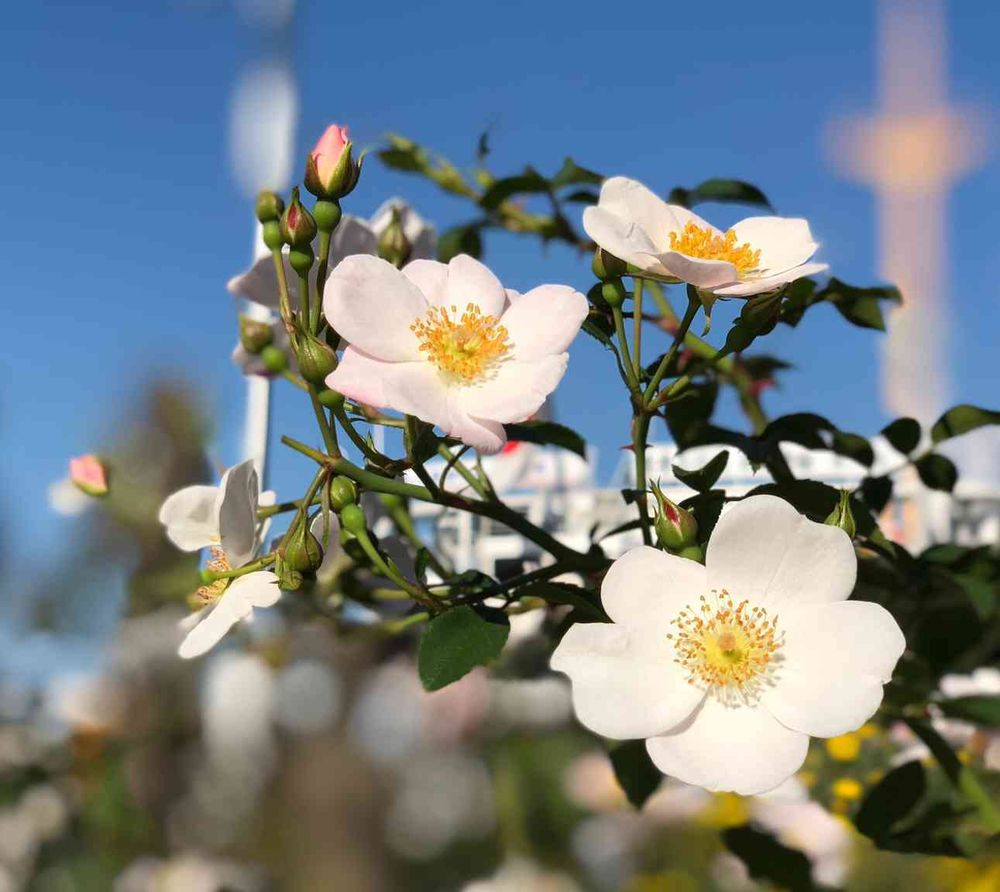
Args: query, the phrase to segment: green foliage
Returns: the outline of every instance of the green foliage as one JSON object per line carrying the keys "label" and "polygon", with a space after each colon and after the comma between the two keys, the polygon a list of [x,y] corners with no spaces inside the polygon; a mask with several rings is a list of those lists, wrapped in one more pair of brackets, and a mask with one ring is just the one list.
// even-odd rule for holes
{"label": "green foliage", "polygon": [[914,465],[922,482],[931,489],[940,490],[948,492],[952,491],[958,478],[958,472],[954,463],[947,457],[938,453],[928,453],[915,460]]}
{"label": "green foliage", "polygon": [[701,492],[705,492],[711,489],[724,471],[729,459],[729,452],[721,451],[701,468],[696,470],[686,470],[674,463],[671,467],[672,472],[677,479],[691,488]]}
{"label": "green foliage", "polygon": [[937,702],[938,708],[946,715],[953,718],[961,719],[990,727],[1000,727],[1000,697],[994,696],[965,696]]}
{"label": "green foliage", "polygon": [[517,424],[509,424],[504,426],[509,440],[527,442],[542,445],[554,445],[572,452],[586,459],[586,442],[577,432],[564,425],[549,421],[528,421]]}
{"label": "green foliage", "polygon": [[446,611],[430,621],[419,642],[417,659],[419,677],[426,690],[435,691],[461,678],[477,666],[488,664],[498,658],[509,635],[509,621],[503,612],[480,609],[462,605]]}
{"label": "green foliage", "polygon": [[781,311],[780,320],[795,327],[809,308],[819,303],[827,302],[833,305],[845,320],[857,326],[882,331],[886,330],[881,302],[901,303],[902,298],[898,289],[888,286],[861,288],[849,285],[834,277],[822,290],[811,279],[801,279],[791,284],[786,292],[786,299]]}
{"label": "green foliage", "polygon": [[688,207],[704,202],[734,203],[765,207],[769,210],[773,210],[772,205],[761,190],[752,184],[734,179],[713,178],[704,181],[694,188],[689,189],[678,187],[671,190],[668,200],[672,203]]}
{"label": "green foliage", "polygon": [[746,825],[725,830],[722,835],[726,847],[744,863],[753,879],[773,884],[776,888],[799,892],[808,892],[816,888],[812,882],[810,861],[806,855],[783,845],[770,834]]}
{"label": "green foliage", "polygon": [[963,434],[983,426],[996,424],[1000,423],[1000,412],[966,404],[962,404],[949,409],[936,421],[931,430],[931,437],[934,444]]}
{"label": "green foliage", "polygon": [[611,749],[609,754],[616,778],[629,801],[638,810],[657,789],[663,780],[663,776],[650,759],[643,740],[631,740],[616,745]]}
{"label": "green foliage", "polygon": [[904,417],[891,422],[880,432],[894,448],[905,455],[909,455],[919,444],[921,432],[920,424],[914,418]]}

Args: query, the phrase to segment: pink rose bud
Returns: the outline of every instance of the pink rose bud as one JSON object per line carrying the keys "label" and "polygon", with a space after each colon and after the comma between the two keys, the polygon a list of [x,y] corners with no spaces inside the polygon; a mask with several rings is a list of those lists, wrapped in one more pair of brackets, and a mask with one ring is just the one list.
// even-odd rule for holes
{"label": "pink rose bud", "polygon": [[308,156],[305,180],[306,188],[319,199],[335,200],[343,197],[355,188],[361,167],[352,160],[352,145],[347,128],[332,123],[326,130]]}
{"label": "pink rose bud", "polygon": [[70,478],[73,484],[83,492],[89,495],[99,497],[105,495],[109,492],[107,470],[103,463],[93,454],[89,454],[70,459]]}

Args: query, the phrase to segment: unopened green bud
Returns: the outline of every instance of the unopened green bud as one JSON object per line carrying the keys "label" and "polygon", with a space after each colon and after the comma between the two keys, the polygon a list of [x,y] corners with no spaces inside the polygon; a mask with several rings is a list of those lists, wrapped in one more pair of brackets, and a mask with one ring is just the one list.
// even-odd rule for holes
{"label": "unopened green bud", "polygon": [[307,158],[305,180],[306,189],[319,198],[336,199],[344,197],[354,189],[360,176],[361,164],[353,160],[352,153],[353,145],[349,138],[348,128],[330,124]]}
{"label": "unopened green bud", "polygon": [[626,263],[598,246],[595,251],[592,262],[592,270],[597,278],[602,281],[607,281],[618,279],[626,273],[627,267]]}
{"label": "unopened green bud", "polygon": [[284,239],[282,235],[280,221],[275,220],[264,223],[262,228],[263,232],[263,240],[266,246],[272,251],[281,249],[284,244]]}
{"label": "unopened green bud", "polygon": [[601,295],[610,307],[615,308],[620,308],[623,304],[627,294],[624,286],[620,279],[614,279],[603,284],[601,288]]}
{"label": "unopened green bud", "polygon": [[306,381],[316,384],[321,384],[337,365],[336,357],[332,350],[324,343],[311,335],[305,334],[300,339],[297,352],[298,365],[300,373]]}
{"label": "unopened green bud", "polygon": [[281,219],[281,233],[285,243],[293,247],[300,248],[309,246],[317,232],[317,224],[313,217],[300,201],[298,186],[292,190],[291,200]]}
{"label": "unopened green bud", "polygon": [[340,205],[336,200],[330,200],[320,199],[315,204],[312,212],[318,228],[322,232],[333,232],[341,220],[342,212]]}
{"label": "unopened green bud", "polygon": [[291,249],[288,254],[289,264],[299,275],[304,275],[308,273],[314,261],[314,254],[310,245],[304,245],[304,246]]}
{"label": "unopened green bud", "polygon": [[271,326],[266,322],[240,314],[239,319],[239,338],[242,345],[247,352],[254,355],[258,354],[265,348],[271,344],[273,339],[273,332]]}
{"label": "unopened green bud", "polygon": [[412,247],[403,230],[399,208],[394,206],[389,224],[378,241],[378,255],[389,262],[398,267],[402,267],[409,259],[412,252]]}
{"label": "unopened green bud", "polygon": [[365,535],[367,530],[367,522],[363,510],[356,504],[348,504],[340,511],[340,519],[342,527],[349,532],[357,536]]}
{"label": "unopened green bud", "polygon": [[279,580],[279,586],[282,591],[296,591],[302,587],[304,580],[302,572],[296,570],[288,565],[286,561],[282,559],[279,553],[278,559],[275,564],[274,571]]}
{"label": "unopened green bud", "polygon": [[851,496],[850,491],[843,489],[840,493],[840,499],[838,504],[831,513],[825,520],[825,524],[835,526],[843,530],[852,540],[856,534],[856,523],[850,502]]}
{"label": "unopened green bud", "polygon": [[658,541],[665,549],[676,553],[697,543],[698,524],[693,514],[682,508],[665,496],[658,484],[652,482],[652,490],[657,503],[655,529]]}
{"label": "unopened green bud", "polygon": [[323,557],[323,550],[318,540],[309,530],[306,524],[302,523],[298,525],[287,540],[283,547],[283,561],[289,569],[303,573],[314,572],[321,564]]}
{"label": "unopened green bud", "polygon": [[703,564],[705,556],[704,551],[700,545],[691,545],[676,552],[677,556],[686,559],[692,560]]}
{"label": "unopened green bud", "polygon": [[339,512],[343,511],[347,506],[356,504],[357,500],[357,489],[355,483],[349,478],[342,476],[337,476],[332,479],[329,487],[330,503],[333,508]]}
{"label": "unopened green bud", "polygon": [[273,345],[270,345],[263,348],[260,353],[260,358],[267,370],[273,374],[279,374],[285,371],[288,366],[288,360],[285,351]]}
{"label": "unopened green bud", "polygon": [[328,388],[319,392],[318,397],[320,404],[327,408],[336,409],[340,408],[344,402],[344,395],[336,391]]}
{"label": "unopened green bud", "polygon": [[263,224],[274,221],[279,221],[284,210],[285,205],[281,197],[271,191],[263,191],[259,193],[256,202],[255,211],[258,221]]}

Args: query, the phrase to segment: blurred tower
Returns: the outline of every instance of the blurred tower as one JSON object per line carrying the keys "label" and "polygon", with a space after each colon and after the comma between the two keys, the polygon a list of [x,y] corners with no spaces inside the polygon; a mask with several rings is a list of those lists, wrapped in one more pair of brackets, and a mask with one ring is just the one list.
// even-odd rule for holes
{"label": "blurred tower", "polygon": [[[901,288],[904,303],[890,312],[883,348],[883,403],[893,416],[912,416],[926,424],[934,420],[952,399],[949,341],[947,195],[952,183],[983,159],[983,130],[973,113],[949,107],[947,85],[947,32],[944,0],[880,0],[878,7],[878,112],[839,123],[831,132],[834,164],[850,177],[871,186],[877,197],[879,276]],[[925,502],[915,507],[921,516],[909,520],[922,526],[925,539],[938,539],[940,523],[947,520],[947,506]]]}
{"label": "blurred tower", "polygon": [[[256,42],[248,63],[236,82],[231,100],[229,137],[231,161],[234,175],[242,191],[252,199],[262,189],[284,190],[288,186],[292,171],[297,110],[297,94],[291,62],[292,33],[295,0],[236,0],[235,7],[240,19],[257,32]],[[262,484],[265,479],[270,411],[270,381],[263,376],[246,376],[246,411],[241,456],[254,459]],[[244,312],[254,318],[268,320],[269,310],[247,301]],[[258,224],[254,229],[253,260],[266,255]]]}

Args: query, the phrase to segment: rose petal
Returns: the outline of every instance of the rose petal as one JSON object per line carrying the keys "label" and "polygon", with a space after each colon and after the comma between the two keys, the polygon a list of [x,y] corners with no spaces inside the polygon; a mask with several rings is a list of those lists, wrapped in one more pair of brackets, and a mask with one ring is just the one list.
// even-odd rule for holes
{"label": "rose petal", "polygon": [[840,528],[810,521],[782,499],[768,495],[758,495],[740,501],[723,513],[711,536],[706,553],[706,565],[710,590],[727,590],[735,601],[749,600],[752,604],[782,611],[804,604],[847,600],[853,589],[857,571],[857,562],[850,538]]}
{"label": "rose petal", "polygon": [[747,279],[737,284],[729,285],[711,289],[716,295],[724,297],[747,297],[775,290],[783,285],[801,278],[819,274],[827,271],[829,267],[824,263],[807,263],[773,275]]}
{"label": "rose petal", "polygon": [[429,304],[437,306],[446,304],[448,299],[447,294],[449,274],[449,269],[447,265],[433,260],[414,260],[403,267],[402,273],[420,289]]}
{"label": "rose petal", "polygon": [[529,361],[507,361],[500,364],[490,378],[481,383],[454,388],[453,393],[457,404],[466,413],[482,419],[505,423],[524,421],[537,412],[547,397],[557,386],[564,375],[568,360],[568,354],[546,356]]}
{"label": "rose petal", "polygon": [[748,243],[751,248],[761,252],[758,268],[771,273],[779,273],[801,265],[811,258],[819,246],[813,239],[806,219],[771,216],[755,216],[740,221],[732,227],[738,244]]}
{"label": "rose petal", "polygon": [[648,546],[637,546],[615,561],[605,576],[601,589],[601,599],[606,612],[616,622],[636,629],[652,629],[664,637],[670,631],[672,622],[685,606],[697,606],[700,597],[708,592],[706,568],[695,561],[678,557]]}
{"label": "rose petal", "polygon": [[234,569],[242,566],[253,558],[256,544],[258,496],[259,492],[258,476],[252,460],[248,460],[227,470],[220,484],[221,498],[219,505],[219,533],[222,547]]}
{"label": "rose petal", "polygon": [[484,316],[491,315],[498,318],[504,310],[506,298],[504,288],[494,274],[485,265],[465,254],[454,257],[448,264],[448,279],[444,306],[455,306],[460,314],[471,303],[477,305]]}
{"label": "rose petal", "polygon": [[687,682],[673,662],[674,650],[663,636],[651,634],[650,630],[603,623],[575,623],[566,633],[552,655],[551,665],[554,670],[565,673],[572,681],[574,710],[581,723],[596,733],[617,739],[641,738],[663,733],[684,720],[702,699],[703,694]]}
{"label": "rose petal", "polygon": [[194,551],[219,543],[219,518],[216,506],[220,488],[214,486],[198,485],[184,488],[170,495],[161,506],[158,516],[159,522],[166,527],[166,536],[181,550]]}
{"label": "rose petal", "polygon": [[588,305],[585,297],[570,287],[559,285],[542,285],[524,294],[511,296],[509,306],[499,321],[506,328],[515,358],[519,360],[530,360],[565,352],[577,334],[588,312]]}
{"label": "rose petal", "polygon": [[727,707],[713,697],[707,697],[697,711],[681,725],[669,733],[647,740],[647,750],[654,764],[664,773],[684,782],[716,791],[730,791],[745,795],[757,795],[776,788],[801,767],[808,749],[808,736],[785,727],[765,709],[751,706]]}
{"label": "rose petal", "polygon": [[218,602],[186,636],[179,647],[178,653],[184,660],[201,656],[217,644],[235,623],[251,615],[253,608],[273,606],[279,600],[281,593],[276,575],[268,571],[259,571],[235,578]]}

